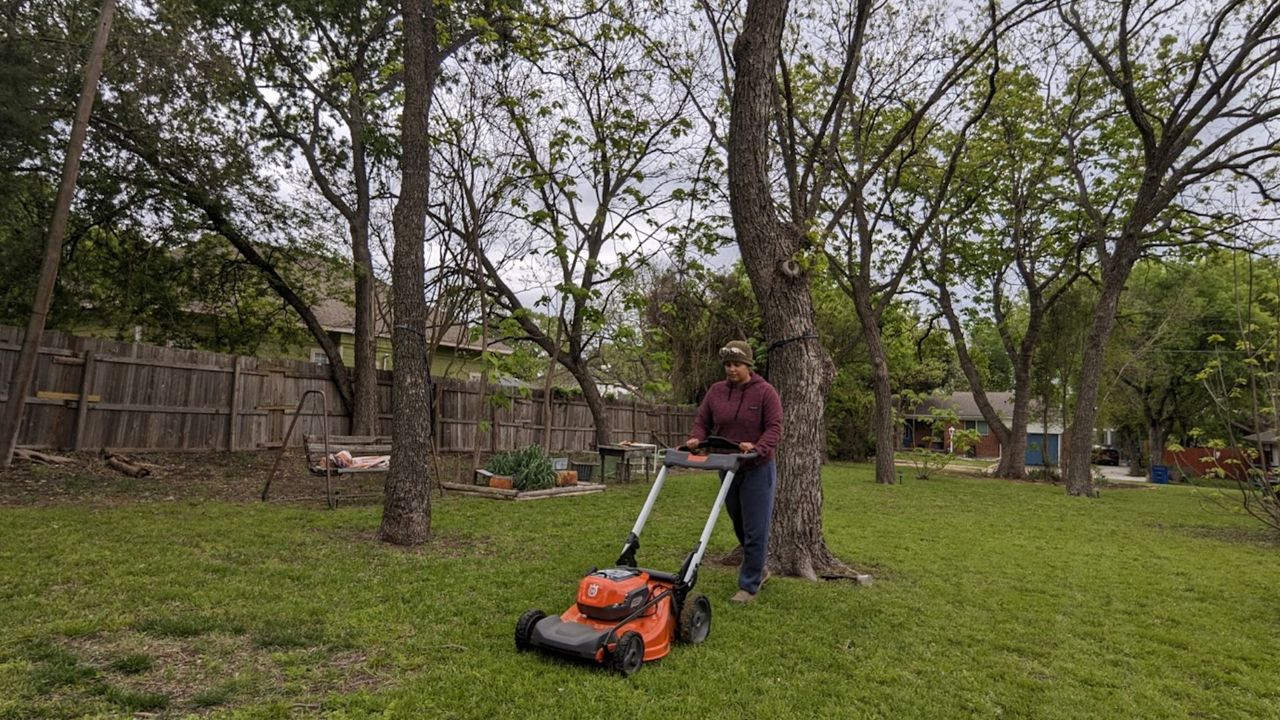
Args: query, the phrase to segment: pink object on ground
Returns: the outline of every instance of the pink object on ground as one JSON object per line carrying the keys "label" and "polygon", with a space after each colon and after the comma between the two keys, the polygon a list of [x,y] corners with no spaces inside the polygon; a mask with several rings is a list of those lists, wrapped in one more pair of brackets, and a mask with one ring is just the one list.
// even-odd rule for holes
{"label": "pink object on ground", "polygon": [[349,451],[343,450],[330,455],[330,460],[333,465],[339,468],[372,469],[378,469],[389,468],[390,456],[386,455],[358,457],[353,457]]}

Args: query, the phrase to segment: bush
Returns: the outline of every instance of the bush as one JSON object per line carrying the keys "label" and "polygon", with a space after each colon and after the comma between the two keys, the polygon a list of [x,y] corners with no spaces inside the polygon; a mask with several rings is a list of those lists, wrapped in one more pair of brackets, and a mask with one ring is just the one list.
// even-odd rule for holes
{"label": "bush", "polygon": [[511,476],[514,488],[521,491],[550,488],[556,486],[557,476],[551,459],[540,446],[533,445],[520,450],[494,454],[484,468],[495,475]]}

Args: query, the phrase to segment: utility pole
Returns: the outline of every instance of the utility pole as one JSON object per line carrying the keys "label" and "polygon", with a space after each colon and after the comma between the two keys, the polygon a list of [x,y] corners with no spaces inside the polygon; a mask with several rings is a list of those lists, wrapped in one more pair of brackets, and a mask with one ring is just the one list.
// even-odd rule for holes
{"label": "utility pole", "polygon": [[23,410],[34,380],[39,348],[57,279],[63,242],[67,226],[89,120],[103,64],[106,46],[115,12],[116,0],[103,0],[94,41],[85,67],[84,81],[72,127],[61,179],[49,228],[31,316],[27,326],[18,360],[9,383],[8,398],[0,424],[0,467],[9,467],[16,448]]}

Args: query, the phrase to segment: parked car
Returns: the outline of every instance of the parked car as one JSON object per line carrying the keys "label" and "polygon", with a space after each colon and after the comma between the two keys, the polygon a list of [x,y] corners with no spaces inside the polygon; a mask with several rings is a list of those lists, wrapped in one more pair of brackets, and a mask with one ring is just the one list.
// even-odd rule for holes
{"label": "parked car", "polygon": [[1092,464],[1116,466],[1120,464],[1119,452],[1116,448],[1103,446],[1096,446],[1092,448],[1091,459]]}

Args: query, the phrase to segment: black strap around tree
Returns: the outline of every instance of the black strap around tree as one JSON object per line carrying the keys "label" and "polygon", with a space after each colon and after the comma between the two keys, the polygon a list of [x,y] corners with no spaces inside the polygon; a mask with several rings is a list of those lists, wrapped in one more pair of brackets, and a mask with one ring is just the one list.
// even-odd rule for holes
{"label": "black strap around tree", "polygon": [[772,352],[794,342],[805,340],[819,339],[819,335],[811,330],[805,333],[773,342],[767,348],[765,353],[766,357],[766,370],[764,374],[765,379],[768,380],[771,363],[768,358]]}

